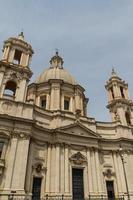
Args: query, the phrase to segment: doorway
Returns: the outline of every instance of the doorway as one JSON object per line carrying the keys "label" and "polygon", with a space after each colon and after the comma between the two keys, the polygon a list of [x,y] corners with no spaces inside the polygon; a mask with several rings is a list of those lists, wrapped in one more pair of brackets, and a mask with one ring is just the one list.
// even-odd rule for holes
{"label": "doorway", "polygon": [[32,194],[32,200],[40,200],[41,186],[42,178],[38,177],[34,177],[33,180]]}
{"label": "doorway", "polygon": [[108,200],[114,200],[115,199],[114,186],[114,182],[112,181],[106,181],[106,185],[107,191]]}
{"label": "doorway", "polygon": [[73,200],[84,200],[84,192],[83,177],[83,169],[81,169],[73,168],[72,171],[72,186],[73,196]]}

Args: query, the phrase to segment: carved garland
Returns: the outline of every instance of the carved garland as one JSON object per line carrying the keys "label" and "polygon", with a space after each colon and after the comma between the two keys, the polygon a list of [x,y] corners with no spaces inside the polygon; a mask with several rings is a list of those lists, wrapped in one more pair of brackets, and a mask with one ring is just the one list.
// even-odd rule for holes
{"label": "carved garland", "polygon": [[73,155],[69,158],[70,162],[72,162],[74,164],[78,165],[82,165],[86,163],[87,163],[87,161],[86,157],[79,152],[77,152],[77,153]]}
{"label": "carved garland", "polygon": [[113,171],[110,169],[106,169],[103,173],[103,175],[110,179],[112,176],[115,176],[115,172],[111,172]]}

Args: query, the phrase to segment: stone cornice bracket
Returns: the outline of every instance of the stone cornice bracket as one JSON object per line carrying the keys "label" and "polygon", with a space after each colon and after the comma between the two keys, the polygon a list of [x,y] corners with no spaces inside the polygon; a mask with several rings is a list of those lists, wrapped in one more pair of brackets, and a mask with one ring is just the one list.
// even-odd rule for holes
{"label": "stone cornice bracket", "polygon": [[71,162],[76,165],[82,165],[87,163],[87,161],[86,157],[79,152],[77,152],[77,153],[73,155],[69,158],[70,162]]}

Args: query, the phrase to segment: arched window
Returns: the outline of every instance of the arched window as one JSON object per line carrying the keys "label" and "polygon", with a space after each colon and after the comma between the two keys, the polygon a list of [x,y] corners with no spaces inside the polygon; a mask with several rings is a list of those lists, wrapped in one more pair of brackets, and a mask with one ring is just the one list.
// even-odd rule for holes
{"label": "arched window", "polygon": [[22,52],[21,51],[16,49],[15,52],[14,56],[13,63],[19,65],[21,60]]}
{"label": "arched window", "polygon": [[13,81],[8,81],[6,84],[6,85],[4,93],[5,96],[10,96],[14,97],[16,92],[16,83]]}
{"label": "arched window", "polygon": [[130,115],[128,111],[127,113],[126,111],[125,116],[127,124],[127,125],[131,125]]}
{"label": "arched window", "polygon": [[123,87],[121,85],[120,89],[122,98],[125,98],[124,91]]}

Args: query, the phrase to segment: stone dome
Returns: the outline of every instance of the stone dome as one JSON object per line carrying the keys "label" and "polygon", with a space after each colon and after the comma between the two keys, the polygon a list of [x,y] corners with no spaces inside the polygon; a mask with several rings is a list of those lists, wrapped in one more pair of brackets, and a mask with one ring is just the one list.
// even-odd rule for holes
{"label": "stone dome", "polygon": [[52,79],[55,79],[62,80],[66,83],[73,84],[71,85],[76,85],[77,83],[74,77],[68,72],[63,68],[63,60],[58,54],[58,52],[56,52],[56,55],[51,58],[50,62],[51,66],[48,69],[44,70],[42,74],[36,79],[35,83],[40,83],[47,82]]}

